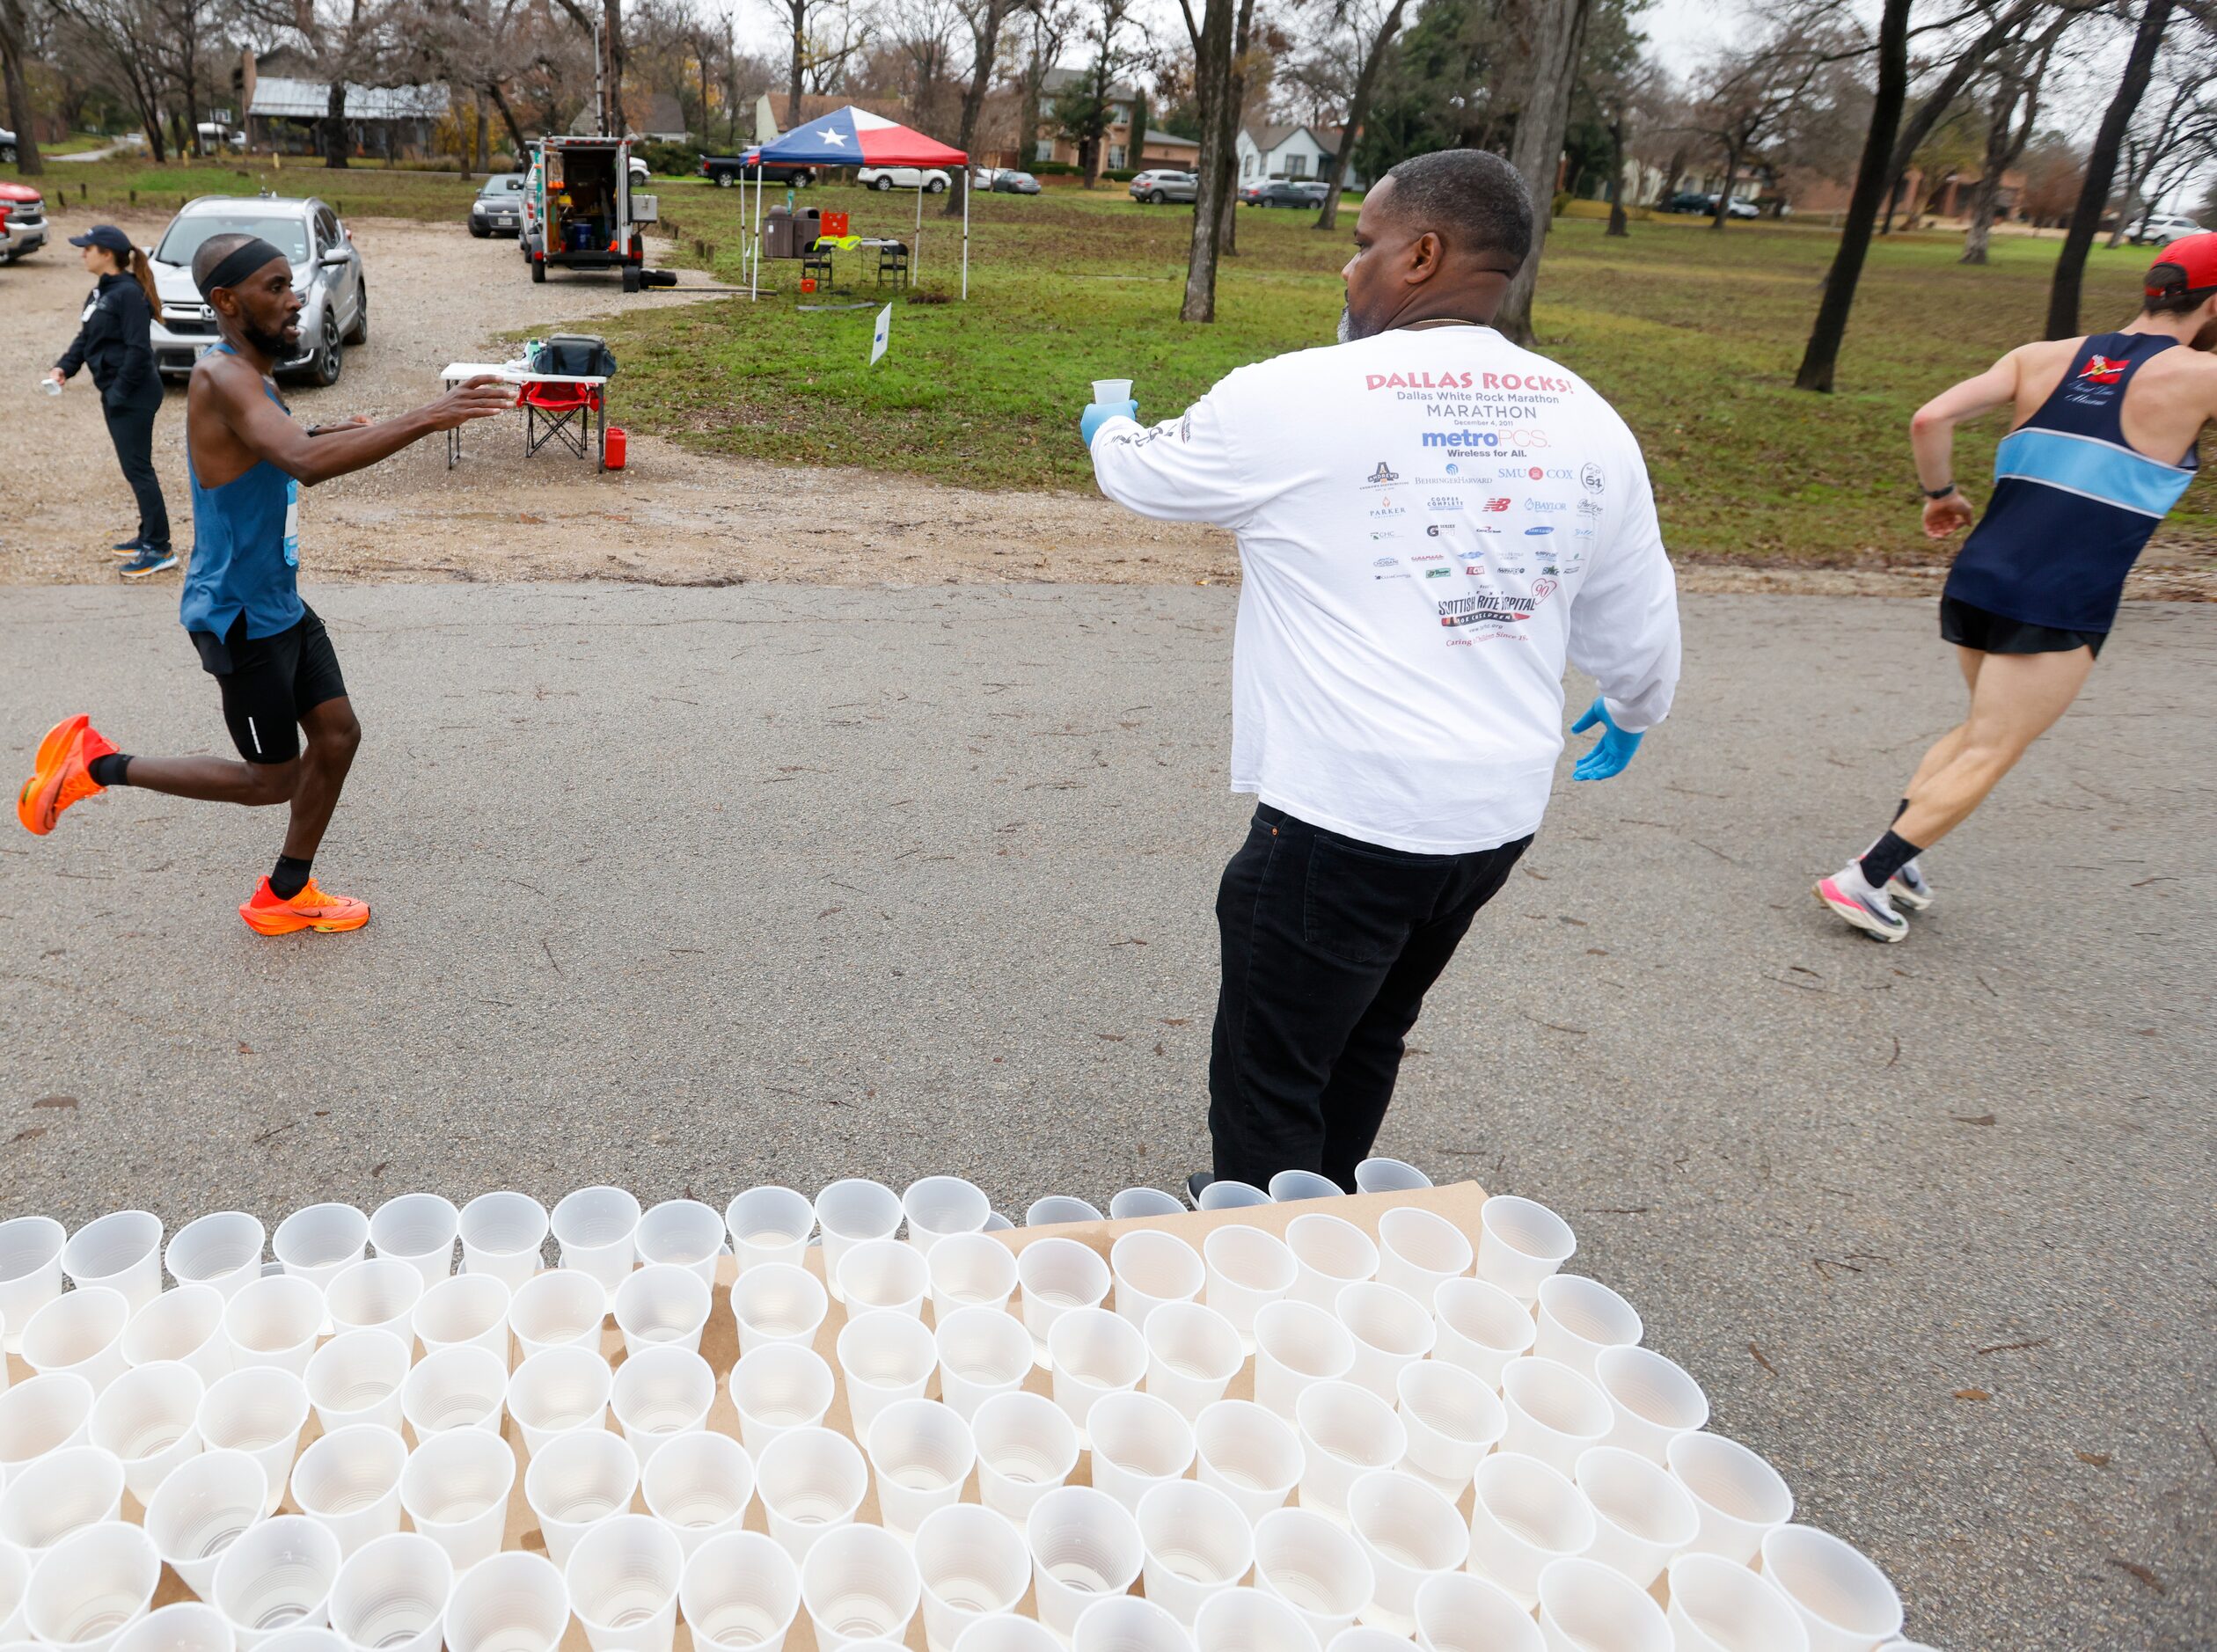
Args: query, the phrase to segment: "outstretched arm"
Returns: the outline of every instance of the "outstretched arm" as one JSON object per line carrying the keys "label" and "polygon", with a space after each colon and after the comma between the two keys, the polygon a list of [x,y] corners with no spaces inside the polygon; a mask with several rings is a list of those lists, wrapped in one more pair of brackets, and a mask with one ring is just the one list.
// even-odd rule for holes
{"label": "outstretched arm", "polygon": [[513,405],[513,390],[492,375],[472,377],[433,403],[390,420],[311,430],[297,424],[263,391],[259,376],[244,366],[213,380],[223,418],[242,445],[254,455],[308,486],[363,469],[384,459],[428,434],[502,413]]}
{"label": "outstretched arm", "polygon": [[1928,494],[1924,508],[1924,530],[1929,537],[1943,538],[1973,521],[1970,501],[1954,484],[1952,451],[1955,426],[2014,403],[2018,389],[2019,353],[2012,351],[1979,375],[1957,384],[1921,406],[1911,420],[1912,443],[1921,485]]}

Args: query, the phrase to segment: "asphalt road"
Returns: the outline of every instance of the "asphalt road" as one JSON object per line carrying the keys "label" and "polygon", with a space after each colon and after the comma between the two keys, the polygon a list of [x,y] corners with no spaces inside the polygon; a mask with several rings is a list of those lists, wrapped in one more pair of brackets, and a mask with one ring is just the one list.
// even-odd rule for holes
{"label": "asphalt road", "polygon": [[[1036,1195],[1170,1181],[1201,1160],[1215,879],[1245,813],[1224,790],[1232,593],[1212,588],[799,588],[392,586],[311,591],[333,628],[368,736],[318,874],[377,907],[359,936],[258,940],[231,912],[278,846],[277,819],[123,792],[0,852],[0,1082],[6,1210],[83,1218],[128,1202],[177,1221],[227,1204],[276,1217],[300,1202],[620,1181],[645,1197],[959,1169],[1013,1213]],[[1804,1516],[1866,1546],[1901,1583],[1917,1637],[1953,1648],[2208,1648],[2217,1632],[2217,1276],[2211,1269],[2216,869],[2206,708],[2217,676],[2217,610],[2133,607],[2080,707],[1930,869],[1941,900],[1903,947],[1876,947],[1825,920],[1806,886],[1877,832],[1921,746],[1952,719],[1960,690],[1922,603],[1751,596],[1692,598],[1682,709],[1618,781],[1562,789],[1548,830],[1450,970],[1419,1027],[1384,1146],[1432,1169],[1548,1200],[1577,1225],[1580,1266],[1621,1288],[1711,1394],[1716,1426],[1764,1451],[1796,1488]],[[176,628],[168,590],[13,589],[0,610],[0,725],[18,767],[48,721],[82,707],[134,752],[224,750],[213,692]]]}

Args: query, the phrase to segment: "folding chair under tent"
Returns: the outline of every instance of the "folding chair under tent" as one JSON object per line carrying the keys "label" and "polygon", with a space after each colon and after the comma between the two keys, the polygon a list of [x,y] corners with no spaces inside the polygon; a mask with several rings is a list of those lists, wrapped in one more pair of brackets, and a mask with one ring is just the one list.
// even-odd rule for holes
{"label": "folding chair under tent", "polygon": [[[744,153],[743,163],[757,168],[755,184],[755,226],[750,248],[750,296],[757,295],[763,215],[760,162],[821,166],[900,166],[921,168],[967,168],[967,154],[906,127],[851,105]],[[966,177],[963,191],[962,296],[967,299],[969,190]],[[918,188],[917,235],[919,241],[925,189]]]}

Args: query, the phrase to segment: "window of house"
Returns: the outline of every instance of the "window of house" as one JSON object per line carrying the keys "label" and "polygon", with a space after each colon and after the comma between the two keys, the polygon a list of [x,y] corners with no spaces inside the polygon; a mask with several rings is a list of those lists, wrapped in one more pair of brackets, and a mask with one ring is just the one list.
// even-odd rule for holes
{"label": "window of house", "polygon": [[1287,157],[1285,176],[1291,179],[1307,177],[1309,157],[1303,154],[1297,154]]}
{"label": "window of house", "polygon": [[1120,170],[1125,167],[1126,148],[1123,145],[1112,144],[1108,149],[1108,167],[1112,170]]}
{"label": "window of house", "polygon": [[1241,178],[1252,177],[1256,170],[1259,157],[1252,154],[1241,156]]}
{"label": "window of house", "polygon": [[1054,144],[1051,139],[1042,139],[1035,141],[1033,158],[1035,164],[1042,163],[1050,163],[1054,158]]}

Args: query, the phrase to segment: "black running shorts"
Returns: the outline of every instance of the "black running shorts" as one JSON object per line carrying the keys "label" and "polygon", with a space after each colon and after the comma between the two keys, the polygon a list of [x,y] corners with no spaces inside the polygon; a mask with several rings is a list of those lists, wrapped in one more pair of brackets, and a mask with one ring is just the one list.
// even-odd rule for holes
{"label": "black running shorts", "polygon": [[209,632],[190,632],[205,669],[216,677],[222,694],[224,718],[238,752],[250,763],[275,765],[295,760],[301,751],[297,721],[313,707],[346,696],[348,691],[327,631],[318,617],[304,604],[301,621],[270,638],[246,639],[243,617],[220,641]]}
{"label": "black running shorts", "polygon": [[2071,651],[2084,647],[2097,656],[2109,633],[2063,629],[2027,623],[1998,614],[1957,598],[1944,596],[1941,598],[1940,631],[1944,641],[1987,654],[2020,654]]}

